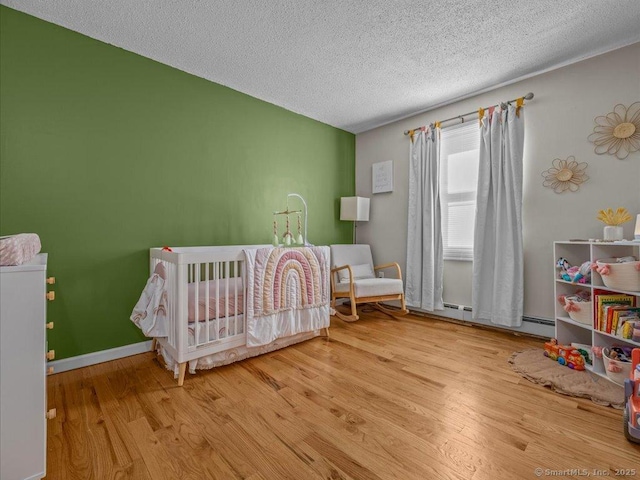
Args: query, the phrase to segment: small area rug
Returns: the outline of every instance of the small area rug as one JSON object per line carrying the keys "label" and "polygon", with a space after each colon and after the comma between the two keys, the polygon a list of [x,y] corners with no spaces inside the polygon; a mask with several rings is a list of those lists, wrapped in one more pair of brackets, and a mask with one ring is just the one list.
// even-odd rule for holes
{"label": "small area rug", "polygon": [[538,348],[516,352],[510,357],[509,362],[514,371],[530,381],[549,387],[555,392],[566,395],[591,399],[594,403],[619,409],[623,408],[625,403],[623,387],[615,384],[607,379],[586,371],[576,371],[561,365],[543,355],[543,350]]}

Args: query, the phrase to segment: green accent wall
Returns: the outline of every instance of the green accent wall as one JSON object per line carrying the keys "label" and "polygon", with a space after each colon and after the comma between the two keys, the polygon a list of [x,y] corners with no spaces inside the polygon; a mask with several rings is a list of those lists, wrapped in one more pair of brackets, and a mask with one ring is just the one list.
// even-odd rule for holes
{"label": "green accent wall", "polygon": [[0,7],[0,235],[34,232],[40,235],[44,252],[49,252],[49,274],[56,276],[56,301],[48,303],[48,320],[56,322],[48,341],[60,359],[138,342],[146,339],[128,318],[148,278],[149,248],[156,246],[230,245],[272,242],[272,211],[285,208],[287,192],[304,195],[309,207],[308,240],[315,244],[351,243],[352,223],[339,221],[339,197],[354,195],[355,151],[354,135],[178,70],[5,7]]}

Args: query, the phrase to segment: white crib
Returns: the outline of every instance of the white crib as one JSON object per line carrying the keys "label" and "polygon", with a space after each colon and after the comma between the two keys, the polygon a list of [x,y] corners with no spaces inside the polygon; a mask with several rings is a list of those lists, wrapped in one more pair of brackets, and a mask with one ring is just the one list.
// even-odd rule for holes
{"label": "white crib", "polygon": [[[165,289],[167,296],[166,327],[167,336],[154,338],[154,349],[163,356],[168,369],[172,369],[180,387],[184,381],[187,365],[192,374],[196,368],[209,368],[226,364],[273,350],[320,335],[320,330],[301,333],[277,340],[268,345],[257,347],[247,347],[245,318],[247,281],[244,250],[271,247],[268,245],[251,245],[245,246],[187,247],[166,249],[150,248],[150,272],[154,272],[158,264],[162,263],[166,271]],[[328,337],[328,327],[324,331]]]}

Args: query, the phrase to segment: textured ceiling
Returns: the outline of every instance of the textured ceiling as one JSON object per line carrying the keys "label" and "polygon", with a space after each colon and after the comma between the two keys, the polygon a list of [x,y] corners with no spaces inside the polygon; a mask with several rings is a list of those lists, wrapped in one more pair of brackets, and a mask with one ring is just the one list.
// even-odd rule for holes
{"label": "textured ceiling", "polygon": [[434,0],[430,1],[364,0],[92,0],[0,0],[2,4],[139,54],[339,128],[358,133],[459,98],[548,69],[640,41],[640,0]]}

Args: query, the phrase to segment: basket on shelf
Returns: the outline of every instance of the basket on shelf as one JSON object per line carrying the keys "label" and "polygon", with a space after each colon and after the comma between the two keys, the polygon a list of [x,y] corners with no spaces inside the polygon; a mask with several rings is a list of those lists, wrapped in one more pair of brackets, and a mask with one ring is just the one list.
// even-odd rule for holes
{"label": "basket on shelf", "polygon": [[591,301],[574,302],[568,298],[565,298],[565,302],[564,309],[568,314],[571,319],[579,323],[587,325],[591,325],[592,323],[591,319],[592,303]]}
{"label": "basket on shelf", "polygon": [[618,263],[615,258],[604,258],[596,261],[597,270],[600,275],[605,286],[610,288],[627,291],[640,291],[640,261],[634,261],[630,262]]}
{"label": "basket on shelf", "polygon": [[608,356],[611,354],[611,349],[607,347],[603,349],[602,356],[604,363],[604,369],[608,378],[615,383],[623,386],[625,379],[629,378],[632,364],[631,362],[624,362],[612,359]]}

